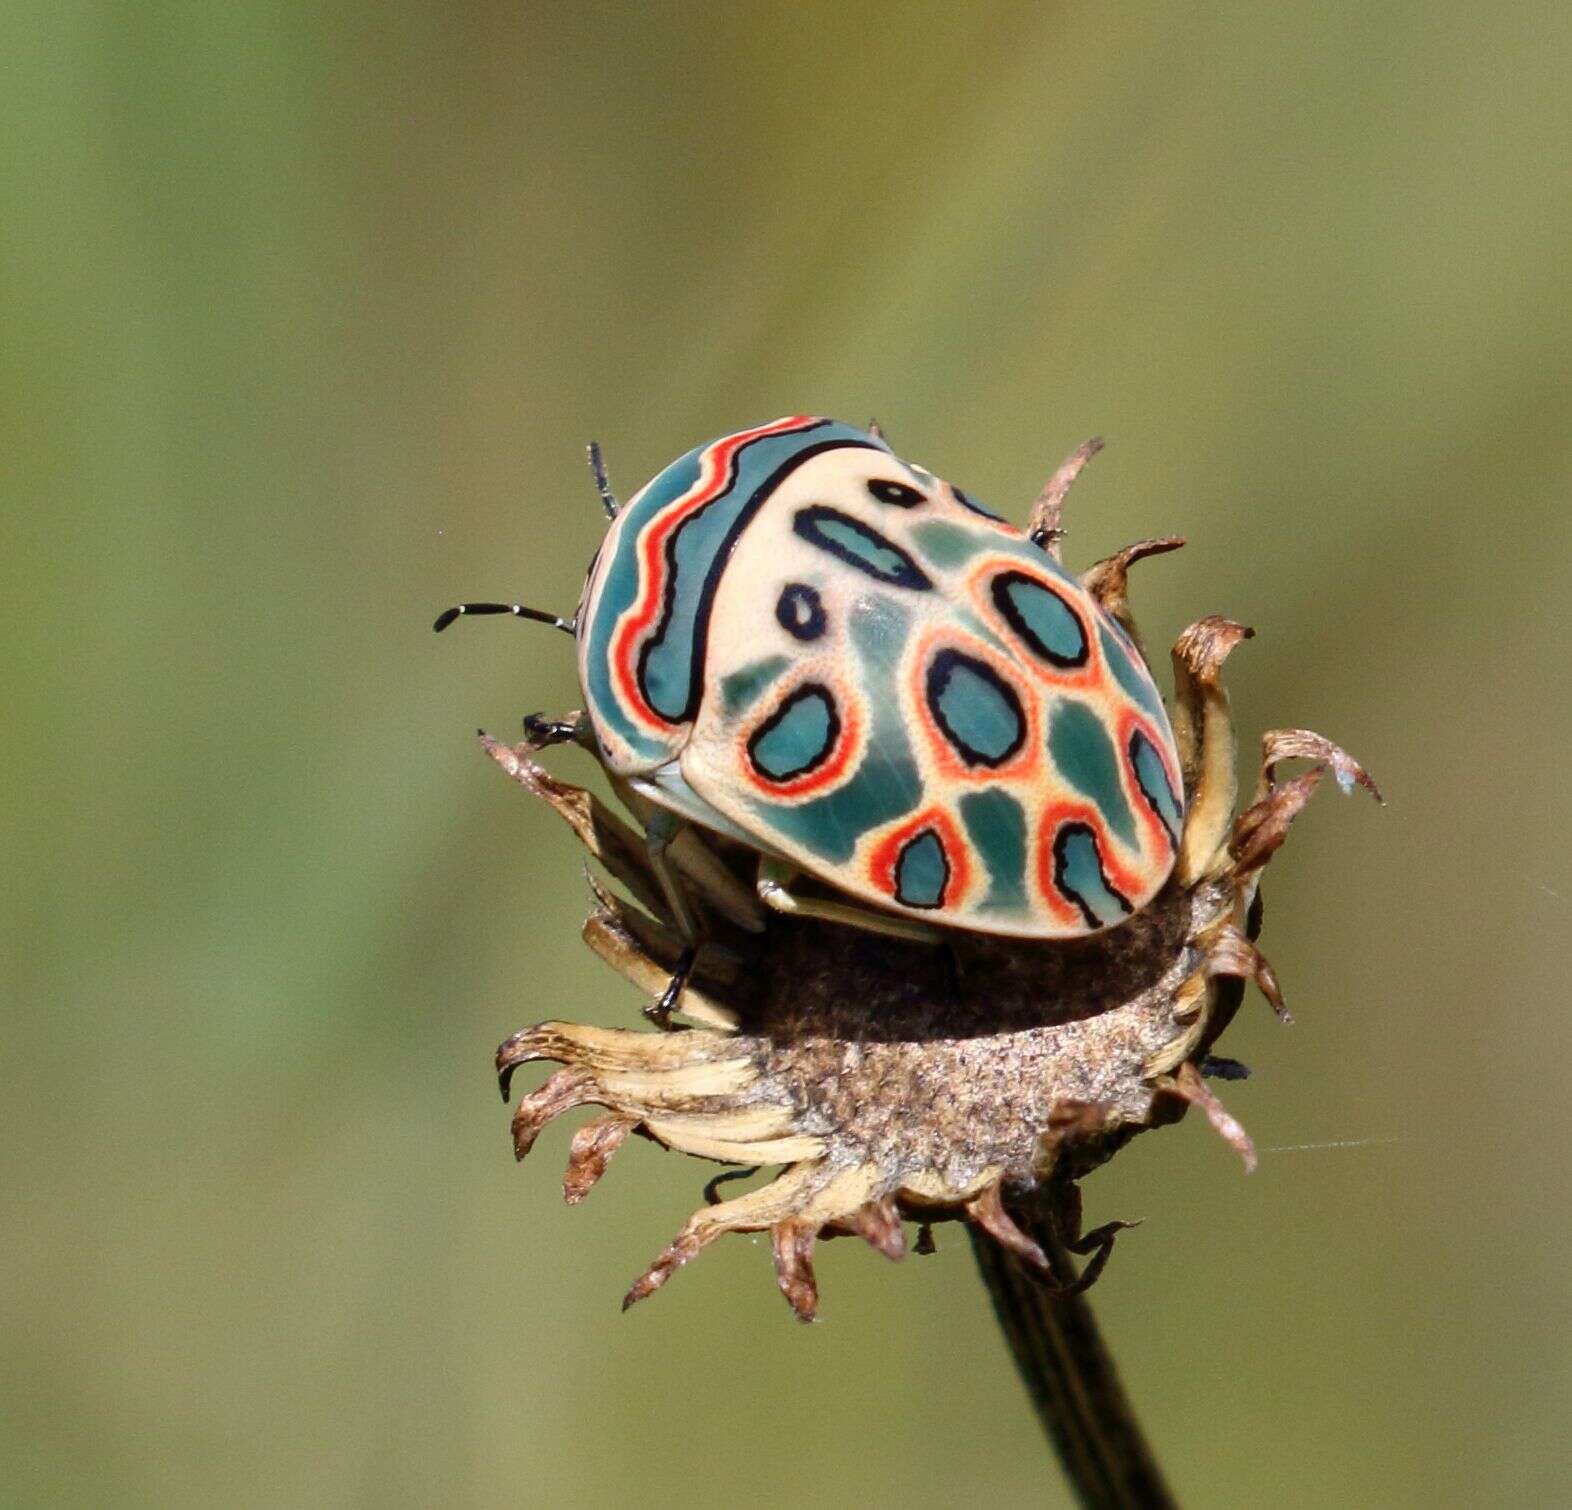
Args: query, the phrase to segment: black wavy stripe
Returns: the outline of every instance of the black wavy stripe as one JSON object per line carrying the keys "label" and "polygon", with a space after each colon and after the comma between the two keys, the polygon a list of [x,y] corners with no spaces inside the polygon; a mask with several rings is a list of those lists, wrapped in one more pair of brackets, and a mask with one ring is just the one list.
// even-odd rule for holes
{"label": "black wavy stripe", "polygon": [[[754,443],[791,434],[807,433],[832,422],[821,418],[802,426],[755,437],[735,450],[729,459],[725,481],[706,504],[686,517],[668,537],[664,549],[666,568],[661,611],[654,628],[640,647],[635,672],[640,692],[647,705],[675,724],[690,721],[697,711],[702,667],[702,637],[698,632],[702,624],[707,629],[707,611],[695,620],[695,652],[691,666],[688,697],[684,708],[670,713],[657,707],[650,695],[647,676],[648,661],[656,646],[663,644],[674,610],[678,580],[677,549],[683,531],[729,493],[735,485],[743,455]],[[758,493],[779,479],[772,475],[745,507],[745,511],[755,505]],[[733,540],[729,534],[718,555],[728,554]],[[705,586],[701,587],[701,611],[703,594],[708,586],[708,577]]]}

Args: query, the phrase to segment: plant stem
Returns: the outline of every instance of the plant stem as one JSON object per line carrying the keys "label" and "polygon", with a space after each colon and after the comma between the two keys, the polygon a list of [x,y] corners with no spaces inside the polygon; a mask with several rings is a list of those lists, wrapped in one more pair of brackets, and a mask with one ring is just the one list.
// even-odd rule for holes
{"label": "plant stem", "polygon": [[[983,1232],[969,1227],[974,1253],[999,1322],[1028,1392],[1080,1503],[1095,1510],[1176,1507],[1120,1383],[1115,1366],[1083,1294],[1059,1295]],[[1078,1272],[1044,1203],[1012,1204],[1011,1215],[1047,1254],[1057,1287],[1074,1285]]]}

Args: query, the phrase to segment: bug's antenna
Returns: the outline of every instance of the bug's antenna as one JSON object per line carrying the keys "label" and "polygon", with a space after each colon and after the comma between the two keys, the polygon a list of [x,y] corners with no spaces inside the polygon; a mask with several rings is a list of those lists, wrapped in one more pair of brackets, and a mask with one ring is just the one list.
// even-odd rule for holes
{"label": "bug's antenna", "polygon": [[587,445],[587,454],[595,485],[608,519],[615,519],[619,511],[619,505],[610,485],[602,451],[598,442],[592,441]]}
{"label": "bug's antenna", "polygon": [[433,623],[433,631],[440,633],[463,615],[491,615],[504,614],[546,624],[571,635],[576,635],[577,626],[575,620],[565,620],[555,615],[520,604],[489,602],[469,602],[456,605],[442,612]]}

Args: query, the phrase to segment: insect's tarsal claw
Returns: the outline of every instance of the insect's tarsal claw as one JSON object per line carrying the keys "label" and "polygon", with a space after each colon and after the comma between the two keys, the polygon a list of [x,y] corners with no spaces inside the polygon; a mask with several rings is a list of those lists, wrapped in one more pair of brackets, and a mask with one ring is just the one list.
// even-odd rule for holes
{"label": "insect's tarsal claw", "polygon": [[670,979],[658,1000],[644,1009],[644,1016],[661,1030],[672,1030],[671,1018],[678,1009],[684,992],[694,968],[697,957],[697,945],[689,944],[682,950]]}
{"label": "insect's tarsal claw", "polygon": [[570,719],[556,719],[539,712],[533,712],[523,716],[522,727],[526,742],[536,750],[572,741],[577,737],[578,729],[576,722]]}

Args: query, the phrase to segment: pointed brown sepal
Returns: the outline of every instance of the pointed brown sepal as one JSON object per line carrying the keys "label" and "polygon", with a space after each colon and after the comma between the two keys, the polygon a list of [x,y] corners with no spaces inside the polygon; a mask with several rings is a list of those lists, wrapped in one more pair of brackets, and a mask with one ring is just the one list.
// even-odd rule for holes
{"label": "pointed brown sepal", "polygon": [[1275,784],[1277,764],[1292,759],[1310,760],[1329,769],[1343,792],[1350,793],[1356,785],[1363,788],[1381,805],[1387,805],[1377,785],[1360,763],[1339,746],[1312,731],[1300,729],[1269,730],[1262,738],[1263,780],[1269,785]]}
{"label": "pointed brown sepal", "polygon": [[546,803],[567,822],[586,849],[631,890],[640,903],[657,918],[664,918],[668,912],[664,894],[650,867],[646,846],[633,830],[588,791],[557,779],[531,758],[537,747],[527,741],[513,746],[483,734],[480,742],[487,753],[513,780]]}
{"label": "pointed brown sepal", "polygon": [[1227,837],[1237,794],[1234,741],[1227,694],[1220,681],[1221,666],[1234,648],[1254,633],[1248,627],[1215,615],[1194,623],[1182,632],[1171,649],[1176,693],[1172,722],[1185,787],[1186,813],[1175,876],[1187,886],[1212,870]]}
{"label": "pointed brown sepal", "polygon": [[594,1100],[599,1091],[593,1071],[583,1066],[571,1066],[556,1071],[535,1091],[520,1099],[512,1120],[512,1132],[516,1159],[521,1160],[527,1156],[542,1129],[555,1118],[565,1112]]}
{"label": "pointed brown sepal", "polygon": [[1139,646],[1141,642],[1128,601],[1128,570],[1136,561],[1180,549],[1185,543],[1184,537],[1170,536],[1139,541],[1096,563],[1081,576],[1081,583],[1119,623]]}
{"label": "pointed brown sepal", "polygon": [[523,1064],[550,1059],[565,1060],[573,1055],[572,1038],[573,1030],[562,1023],[547,1020],[513,1034],[497,1048],[495,1060],[499,1085],[504,1102],[509,1101],[512,1075]]}
{"label": "pointed brown sepal", "polygon": [[1060,543],[1063,534],[1062,515],[1066,496],[1088,462],[1103,448],[1104,442],[1100,437],[1092,437],[1077,447],[1046,483],[1030,511],[1027,533],[1057,561],[1061,558]]}
{"label": "pointed brown sepal", "polygon": [[1220,930],[1208,949],[1206,960],[1206,971],[1209,976],[1228,976],[1254,981],[1280,1020],[1289,1024],[1294,1020],[1287,1008],[1274,970],[1255,944],[1230,923]]}
{"label": "pointed brown sepal", "polygon": [[892,1261],[902,1260],[906,1253],[905,1233],[893,1197],[887,1196],[869,1203],[850,1215],[827,1225],[821,1235],[828,1237],[842,1234],[860,1237],[877,1251]]}
{"label": "pointed brown sepal", "polygon": [[1282,784],[1271,787],[1267,794],[1238,816],[1228,845],[1233,859],[1232,875],[1241,882],[1263,868],[1283,843],[1292,824],[1320,783],[1326,770],[1318,766]]}
{"label": "pointed brown sepal", "polygon": [[621,1307],[624,1311],[655,1292],[679,1269],[689,1262],[724,1230],[720,1228],[693,1230],[685,1229],[632,1285],[624,1297]]}
{"label": "pointed brown sepal", "polygon": [[594,1119],[576,1131],[571,1141],[569,1159],[563,1182],[564,1198],[567,1204],[575,1205],[581,1202],[605,1172],[609,1159],[620,1147],[637,1124],[635,1119],[609,1112]]}
{"label": "pointed brown sepal", "polygon": [[986,1232],[1003,1247],[1043,1275],[1052,1276],[1052,1267],[1041,1247],[1019,1227],[1004,1207],[1002,1196],[1002,1182],[995,1182],[964,1205],[966,1218]]}
{"label": "pointed brown sepal", "polygon": [[818,1231],[814,1226],[790,1219],[774,1224],[771,1230],[772,1245],[779,1288],[800,1321],[806,1323],[816,1320],[818,1293],[812,1258]]}
{"label": "pointed brown sepal", "polygon": [[1167,1087],[1189,1104],[1201,1110],[1214,1130],[1240,1155],[1247,1173],[1253,1172],[1259,1162],[1253,1142],[1241,1124],[1229,1113],[1206,1083],[1193,1063],[1188,1061],[1180,1065]]}

